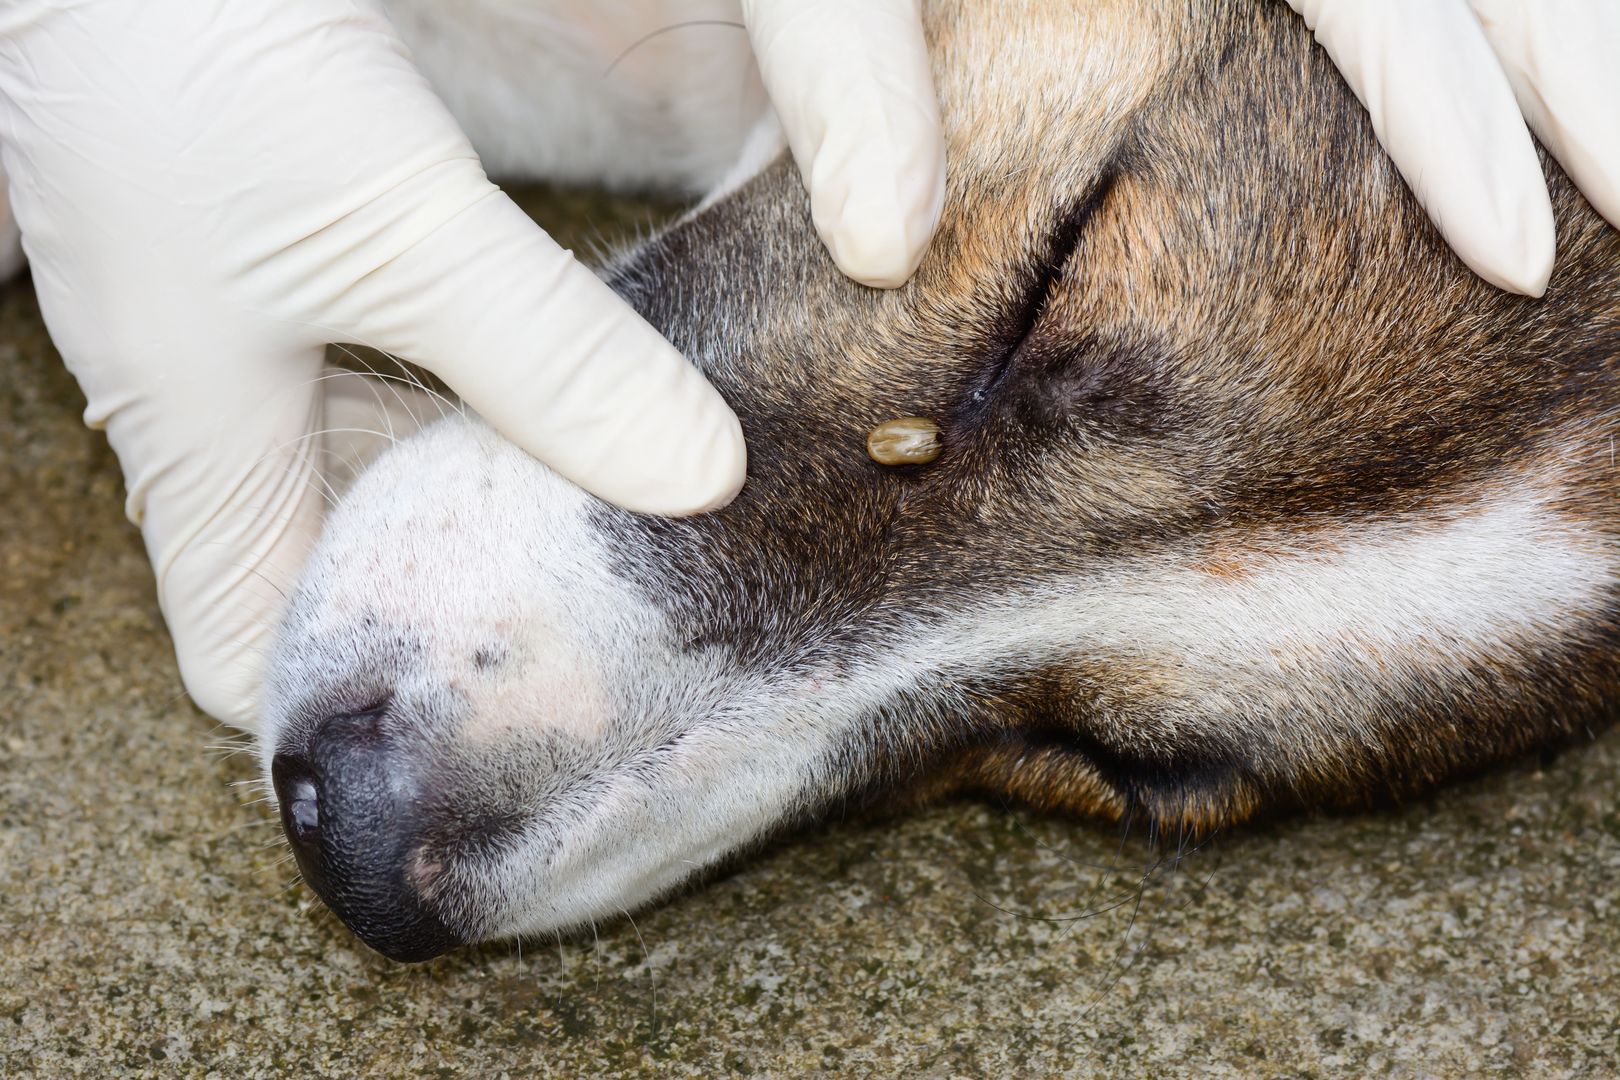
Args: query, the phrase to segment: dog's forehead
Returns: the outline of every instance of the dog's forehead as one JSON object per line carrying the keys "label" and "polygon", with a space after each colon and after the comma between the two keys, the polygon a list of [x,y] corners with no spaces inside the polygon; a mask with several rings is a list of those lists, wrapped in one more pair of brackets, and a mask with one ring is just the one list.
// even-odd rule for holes
{"label": "dog's forehead", "polygon": [[1130,118],[1149,96],[1164,89],[1164,77],[1178,61],[1182,37],[1162,25],[1167,13],[1151,5],[1105,0],[1082,4],[1020,4],[1017,18],[1009,18],[1000,5],[932,5],[929,26],[946,134],[951,176],[983,192],[1005,183],[1013,190],[1069,185],[1093,172],[1115,152]]}
{"label": "dog's forehead", "polygon": [[[947,143],[947,192],[940,232],[910,287],[894,292],[862,288],[842,277],[818,244],[796,168],[784,157],[716,205],[710,205],[614,269],[613,281],[666,334],[723,383],[736,370],[735,395],[761,395],[763,406],[792,403],[803,384],[835,390],[847,401],[886,407],[931,388],[889,363],[925,351],[948,355],[966,343],[955,331],[994,316],[1018,286],[1007,270],[1043,241],[1055,215],[1082,196],[1122,150],[1134,116],[1178,60],[1176,35],[1162,32],[1163,14],[1150,6],[1107,0],[1095,3],[1024,4],[1013,18],[994,5],[924,5]],[[749,379],[752,356],[766,350],[795,357],[767,386]],[[683,287],[671,287],[670,266],[679,266]],[[638,287],[638,281],[659,283],[659,296]],[[746,333],[749,347],[739,358],[737,342]]]}

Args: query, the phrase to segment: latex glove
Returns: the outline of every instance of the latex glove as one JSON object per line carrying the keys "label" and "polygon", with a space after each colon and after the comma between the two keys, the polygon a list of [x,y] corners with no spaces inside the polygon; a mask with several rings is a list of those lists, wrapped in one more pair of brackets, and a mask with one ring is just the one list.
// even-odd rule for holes
{"label": "latex glove", "polygon": [[203,710],[238,726],[252,726],[263,657],[283,601],[320,522],[320,431],[351,424],[352,394],[341,418],[327,415],[322,346],[329,341],[363,342],[426,364],[513,441],[595,493],[636,510],[683,515],[725,504],[743,482],[745,455],[737,420],[708,383],[674,349],[488,182],[473,151],[371,0],[83,0],[14,0],[0,8],[0,157],[48,328],[87,397],[86,422],[105,429],[127,476],[129,517],[141,526],[187,688]]}
{"label": "latex glove", "polygon": [[1554,223],[1545,181],[1525,124],[1526,119],[1597,211],[1620,226],[1620,4],[1613,0],[1287,0],[1301,14],[1369,112],[1380,141],[1453,249],[1479,276],[1504,289],[1533,296],[1543,294],[1555,259]]}
{"label": "latex glove", "polygon": [[743,0],[743,13],[764,83],[811,197],[814,224],[837,265],[852,279],[877,287],[898,288],[913,274],[938,224],[944,194],[944,149],[940,113],[915,0]]}

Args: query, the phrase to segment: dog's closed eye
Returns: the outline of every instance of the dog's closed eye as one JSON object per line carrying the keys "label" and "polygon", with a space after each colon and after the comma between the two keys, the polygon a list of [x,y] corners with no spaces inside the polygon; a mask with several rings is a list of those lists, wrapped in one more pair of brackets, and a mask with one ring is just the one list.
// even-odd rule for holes
{"label": "dog's closed eye", "polygon": [[998,321],[989,352],[990,360],[969,393],[969,406],[986,404],[992,401],[1013,372],[1040,326],[1054,294],[1069,272],[1087,225],[1105,201],[1115,182],[1115,173],[1108,172],[1101,175],[1084,197],[1058,216],[1039,253],[1031,259],[1021,276],[1025,283],[1014,301]]}
{"label": "dog's closed eye", "polygon": [[1074,425],[1141,426],[1159,411],[1164,399],[1165,366],[1159,351],[1147,342],[1118,340],[1101,332],[1077,337],[1053,333],[1052,310],[1069,275],[1083,273],[1081,246],[1086,229],[1106,203],[1119,175],[1112,171],[1103,173],[1085,196],[1057,218],[1039,256],[1030,263],[1018,301],[1004,316],[992,357],[966,396],[967,419],[981,421],[1003,415],[1023,427],[1068,429]]}

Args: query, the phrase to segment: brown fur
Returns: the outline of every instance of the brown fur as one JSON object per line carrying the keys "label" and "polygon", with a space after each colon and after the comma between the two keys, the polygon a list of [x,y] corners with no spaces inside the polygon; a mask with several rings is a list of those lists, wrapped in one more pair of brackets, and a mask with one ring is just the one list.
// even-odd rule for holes
{"label": "brown fur", "polygon": [[[1362,111],[1294,14],[1274,0],[936,5],[928,19],[948,128],[950,185],[939,238],[912,285],[887,294],[844,281],[814,241],[799,180],[786,160],[626,259],[615,280],[655,325],[706,366],[741,415],[752,452],[750,483],[732,508],[702,520],[632,525],[661,559],[648,567],[641,542],[623,566],[699,645],[723,640],[760,668],[853,656],[932,607],[1149,553],[1233,585],[1259,560],[1327,555],[1345,530],[1389,521],[1450,520],[1533,476],[1553,489],[1557,514],[1612,546],[1618,534],[1612,443],[1620,326],[1620,241],[1548,161],[1559,230],[1559,264],[1543,301],[1508,296],[1474,278],[1445,247],[1376,143]],[[1077,656],[1058,666],[964,682],[899,703],[846,750],[844,789],[987,790],[1053,808],[1201,831],[1281,806],[1351,805],[1402,794],[1608,722],[1620,677],[1612,596],[1598,610],[1574,612],[1556,635],[1485,663],[1424,667],[1399,656],[1361,658],[1391,673],[1369,696],[1337,680],[1326,658],[1282,657],[1289,684],[1217,709],[1187,685],[1175,657]],[[940,421],[945,451],[935,465],[890,469],[869,462],[861,445],[874,423],[910,414]]]}

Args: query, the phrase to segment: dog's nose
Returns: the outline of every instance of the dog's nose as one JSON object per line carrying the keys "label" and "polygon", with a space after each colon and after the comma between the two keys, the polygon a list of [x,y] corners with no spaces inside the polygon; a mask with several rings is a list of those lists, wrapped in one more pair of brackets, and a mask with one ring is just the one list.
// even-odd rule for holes
{"label": "dog's nose", "polygon": [[422,961],[440,954],[462,942],[427,904],[406,873],[419,839],[419,775],[380,728],[383,708],[363,712],[325,719],[302,751],[279,751],[272,760],[272,779],[281,810],[281,820],[304,879],[353,932],[375,950],[396,961]]}

